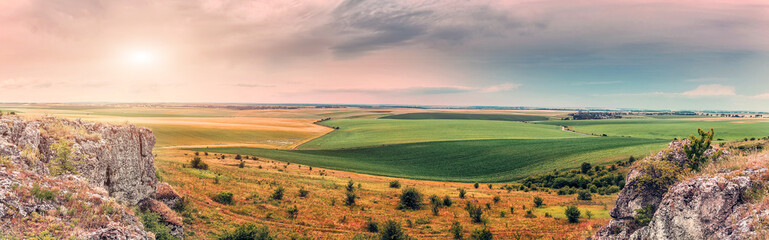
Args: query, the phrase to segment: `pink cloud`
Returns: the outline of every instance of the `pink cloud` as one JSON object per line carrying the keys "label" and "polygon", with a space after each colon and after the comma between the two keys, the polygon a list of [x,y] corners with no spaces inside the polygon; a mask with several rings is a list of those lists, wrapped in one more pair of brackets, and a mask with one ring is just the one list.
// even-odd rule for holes
{"label": "pink cloud", "polygon": [[715,96],[732,96],[736,95],[734,86],[727,86],[719,84],[710,84],[708,85],[701,85],[694,89],[695,90],[688,91],[681,93],[681,95],[688,96],[696,97]]}

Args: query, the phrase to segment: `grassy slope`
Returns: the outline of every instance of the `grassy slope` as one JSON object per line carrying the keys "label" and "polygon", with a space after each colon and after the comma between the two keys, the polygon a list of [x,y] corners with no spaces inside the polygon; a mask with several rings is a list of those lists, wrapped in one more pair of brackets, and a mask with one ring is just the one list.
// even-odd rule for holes
{"label": "grassy slope", "polygon": [[600,134],[606,134],[610,136],[629,136],[641,138],[664,139],[670,140],[674,138],[684,138],[695,133],[697,128],[701,128],[705,129],[714,128],[716,132],[715,138],[730,141],[738,140],[747,137],[762,137],[769,136],[769,122],[764,121],[748,120],[741,122],[737,120],[721,120],[707,121],[683,120],[642,119],[620,119],[616,120],[591,120],[569,121],[556,121],[542,122],[543,125],[568,125],[580,132]]}
{"label": "grassy slope", "polygon": [[528,175],[548,171],[554,169],[577,167],[581,162],[601,163],[622,156],[647,154],[652,150],[662,148],[666,141],[635,138],[580,138],[576,139],[518,139],[450,141],[401,144],[363,148],[331,150],[279,150],[255,148],[206,148],[192,150],[235,154],[252,155],[283,161],[341,170],[377,175],[382,175],[415,179],[469,182],[499,182],[519,179]]}
{"label": "grassy slope", "polygon": [[406,143],[437,141],[462,140],[500,139],[543,139],[566,138],[577,138],[586,137],[582,135],[561,131],[559,126],[540,125],[506,121],[468,120],[408,120],[386,119],[346,119],[344,120],[334,120],[323,122],[324,125],[341,128],[322,137],[301,145],[300,149],[310,150],[315,149],[335,149]]}
{"label": "grassy slope", "polygon": [[476,114],[454,113],[405,113],[407,114],[389,115],[391,116],[382,117],[382,119],[415,119],[413,120],[422,119],[450,119],[473,120],[490,120],[513,121],[541,121],[548,120],[547,117],[531,115],[498,114]]}

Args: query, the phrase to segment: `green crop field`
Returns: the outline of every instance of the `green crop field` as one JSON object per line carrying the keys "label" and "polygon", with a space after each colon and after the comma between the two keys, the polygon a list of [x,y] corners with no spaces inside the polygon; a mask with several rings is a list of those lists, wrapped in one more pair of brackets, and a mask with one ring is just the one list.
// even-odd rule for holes
{"label": "green crop field", "polygon": [[597,134],[606,134],[609,136],[630,136],[640,138],[662,139],[671,140],[675,138],[684,138],[696,133],[697,128],[707,129],[714,128],[716,139],[722,139],[725,141],[733,141],[745,138],[757,137],[756,138],[769,136],[769,122],[756,120],[711,120],[707,121],[699,120],[678,120],[656,119],[613,119],[611,120],[589,120],[567,121],[555,121],[541,122],[540,125],[565,125],[572,126],[578,132]]}
{"label": "green crop field", "polygon": [[565,138],[584,138],[585,136],[569,132],[561,131],[560,126],[543,125],[506,121],[468,120],[410,120],[388,119],[345,119],[321,122],[323,125],[340,128],[323,137],[313,140],[298,147],[305,150],[320,149],[334,149],[360,147],[392,144],[437,141],[460,140],[501,139],[542,139]]}
{"label": "green crop field", "polygon": [[510,114],[477,114],[455,113],[405,113],[407,114],[392,115],[380,118],[383,119],[412,119],[416,120],[421,119],[450,119],[473,120],[487,120],[510,121],[544,121],[550,119],[543,116],[528,115]]}
{"label": "green crop field", "polygon": [[599,164],[615,160],[618,156],[643,155],[663,147],[668,141],[633,138],[592,137],[578,138],[548,139],[518,139],[447,141],[400,144],[348,149],[326,150],[280,150],[256,148],[201,148],[188,150],[233,154],[252,155],[283,161],[340,170],[371,174],[415,179],[468,182],[498,182],[516,180],[532,174],[540,173],[556,169],[573,168],[584,162]]}

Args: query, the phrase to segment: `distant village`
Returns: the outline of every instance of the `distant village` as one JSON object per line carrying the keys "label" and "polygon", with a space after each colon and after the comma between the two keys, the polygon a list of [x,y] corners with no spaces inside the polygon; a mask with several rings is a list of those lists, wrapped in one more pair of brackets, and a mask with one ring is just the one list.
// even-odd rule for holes
{"label": "distant village", "polygon": [[570,117],[565,118],[562,120],[579,120],[602,119],[620,119],[624,116],[651,116],[658,115],[662,116],[666,115],[675,116],[693,116],[716,117],[746,118],[769,118],[769,115],[765,114],[743,113],[727,113],[705,112],[682,111],[662,112],[646,112],[624,111],[577,111],[579,112],[569,114]]}

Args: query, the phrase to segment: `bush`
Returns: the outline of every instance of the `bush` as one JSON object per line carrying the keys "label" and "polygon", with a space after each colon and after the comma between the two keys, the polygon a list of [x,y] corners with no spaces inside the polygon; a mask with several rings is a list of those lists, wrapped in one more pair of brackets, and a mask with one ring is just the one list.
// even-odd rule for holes
{"label": "bush", "polygon": [[493,201],[495,204],[499,202],[501,199],[499,196],[494,196],[493,199]]}
{"label": "bush", "polygon": [[639,227],[647,226],[650,222],[656,210],[653,205],[649,205],[643,208],[634,210],[637,212],[637,213],[634,220],[635,224]]}
{"label": "bush", "polygon": [[588,174],[590,171],[592,167],[590,163],[584,162],[581,165],[581,169],[580,169],[582,174]]}
{"label": "bush", "polygon": [[283,198],[285,189],[283,187],[279,187],[271,194],[270,198],[276,200],[282,200]]}
{"label": "bush", "polygon": [[345,202],[344,200],[345,205],[350,206],[354,206],[357,198],[357,196],[354,192],[348,191],[345,194]]}
{"label": "bush", "polygon": [[431,204],[439,207],[443,205],[442,201],[437,195],[433,194],[428,198]]}
{"label": "bush", "polygon": [[405,233],[404,233],[401,226],[398,222],[391,220],[387,220],[389,221],[386,221],[382,228],[380,232],[380,239],[385,240],[405,240],[410,239],[412,238]]}
{"label": "bush", "polygon": [[351,179],[346,186],[346,191],[351,192],[353,192],[355,190],[354,183]]}
{"label": "bush", "polygon": [[451,199],[447,194],[445,197],[444,195],[443,201],[443,205],[449,207],[451,207],[453,205],[453,201]]}
{"label": "bush", "polygon": [[208,165],[204,162],[202,161],[200,157],[194,157],[190,162],[192,168],[204,170],[206,170],[208,169]]}
{"label": "bush", "polygon": [[373,233],[379,232],[379,227],[378,223],[370,219],[369,219],[366,224],[366,230]]}
{"label": "bush", "polygon": [[[710,131],[705,131],[701,129],[697,129],[698,133],[700,137],[698,138],[693,135],[689,135],[689,140],[692,142],[688,145],[684,145],[683,149],[689,161],[689,167],[695,171],[699,171],[702,165],[703,165],[707,162],[708,158],[704,153],[711,148],[711,144],[714,134],[713,128],[711,128]],[[747,141],[747,138],[744,139]]]}
{"label": "bush", "polygon": [[289,219],[296,219],[296,218],[298,214],[298,209],[296,205],[292,207],[289,207],[286,211],[287,214]]}
{"label": "bush", "polygon": [[422,196],[420,192],[414,188],[411,187],[403,189],[398,207],[398,209],[403,209],[418,210],[422,208]]}
{"label": "bush", "polygon": [[55,158],[51,161],[51,165],[49,168],[51,176],[57,176],[70,173],[73,174],[79,174],[75,166],[82,163],[81,161],[71,161],[72,155],[72,149],[70,141],[65,139],[61,139],[50,146],[50,150],[55,154]]}
{"label": "bush", "polygon": [[463,229],[462,225],[458,222],[454,222],[450,228],[450,232],[452,235],[454,239],[463,239]]}
{"label": "bush", "polygon": [[475,183],[473,184],[475,185],[473,185],[475,189],[478,189],[479,187],[479,183],[477,182]]}
{"label": "bush", "polygon": [[237,160],[241,160],[242,158],[243,157],[239,154],[237,154],[234,159]]}
{"label": "bush", "polygon": [[536,215],[533,214],[532,210],[527,210],[526,215],[525,213],[524,217],[529,218],[536,218]]}
{"label": "bush", "polygon": [[591,195],[590,191],[584,190],[580,190],[578,193],[577,199],[580,200],[592,200],[592,193]]}
{"label": "bush", "polygon": [[587,210],[586,209],[585,214],[588,219],[592,219],[593,215],[591,211]]}
{"label": "bush", "polygon": [[482,217],[483,211],[481,207],[480,206],[472,205],[472,204],[468,202],[465,208],[469,215],[473,223],[482,223],[483,221]]}
{"label": "bush", "polygon": [[145,230],[151,232],[155,234],[155,239],[160,240],[176,240],[177,238],[172,235],[170,229],[161,223],[161,218],[159,214],[152,212],[146,211],[148,212],[138,212],[139,218],[143,225]]}
{"label": "bush", "polygon": [[233,204],[233,193],[231,193],[226,191],[222,191],[212,197],[212,200],[221,204],[224,204],[229,205]]}
{"label": "bush", "polygon": [[299,198],[300,197],[304,197],[308,196],[309,192],[310,191],[303,189],[305,188],[301,188],[298,193]]}
{"label": "bush", "polygon": [[245,166],[245,162],[242,160],[241,160],[238,165],[239,168],[244,168]]}
{"label": "bush", "polygon": [[640,174],[635,180],[635,187],[640,191],[647,191],[663,193],[667,191],[669,187],[673,185],[678,178],[681,169],[673,163],[669,161],[653,160],[646,160],[639,163],[637,169],[645,174]]}
{"label": "bush", "polygon": [[239,226],[235,230],[226,232],[220,235],[217,239],[220,240],[272,240],[275,238],[270,235],[268,227],[264,226],[259,227],[251,223],[247,223]]}
{"label": "bush", "polygon": [[581,215],[581,213],[577,207],[575,206],[570,206],[566,208],[565,213],[569,223],[575,223],[579,222],[579,219]]}
{"label": "bush", "polygon": [[31,190],[30,191],[33,196],[38,199],[43,201],[48,200],[52,200],[54,199],[56,195],[56,191],[43,189],[38,185],[40,184],[34,184]]}
{"label": "bush", "polygon": [[476,240],[489,240],[493,239],[493,235],[490,230],[489,231],[486,227],[482,227],[484,228],[477,229],[473,231],[470,237],[471,239]]}
{"label": "bush", "polygon": [[466,190],[462,189],[459,189],[459,197],[460,199],[464,199],[466,194]]}
{"label": "bush", "polygon": [[543,199],[541,197],[535,196],[537,197],[534,197],[533,201],[535,205],[535,207],[540,207],[543,203]]}
{"label": "bush", "polygon": [[401,186],[400,182],[396,180],[394,180],[390,182],[389,185],[390,188],[400,188]]}

